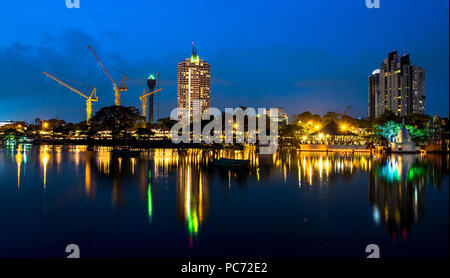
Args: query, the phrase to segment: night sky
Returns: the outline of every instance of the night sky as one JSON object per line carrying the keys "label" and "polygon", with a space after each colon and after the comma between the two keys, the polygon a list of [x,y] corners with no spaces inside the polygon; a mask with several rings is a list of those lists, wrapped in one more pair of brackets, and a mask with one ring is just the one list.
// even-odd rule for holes
{"label": "night sky", "polygon": [[[426,69],[427,114],[449,116],[449,0],[381,0],[381,9],[367,9],[364,0],[229,1],[195,1],[80,0],[81,9],[66,9],[65,0],[26,1],[6,0],[1,2],[0,73],[0,120],[25,120],[31,122],[37,117],[44,119],[57,117],[69,121],[79,122],[85,119],[84,99],[40,73],[46,71],[59,77],[97,86],[100,100],[94,104],[94,111],[114,103],[112,85],[86,46],[92,45],[116,81],[120,81],[121,73],[127,73],[129,90],[122,95],[122,104],[140,107],[138,97],[142,92],[147,74],[161,72],[160,116],[165,118],[176,105],[177,63],[190,56],[191,43],[195,41],[200,57],[212,64],[212,82],[211,105],[219,108],[243,106],[260,107],[283,107],[290,116],[307,110],[322,114],[331,111],[342,113],[348,105],[352,105],[349,115],[367,117],[367,77],[392,50],[411,54],[411,62]],[[90,88],[77,86],[87,93]]]}

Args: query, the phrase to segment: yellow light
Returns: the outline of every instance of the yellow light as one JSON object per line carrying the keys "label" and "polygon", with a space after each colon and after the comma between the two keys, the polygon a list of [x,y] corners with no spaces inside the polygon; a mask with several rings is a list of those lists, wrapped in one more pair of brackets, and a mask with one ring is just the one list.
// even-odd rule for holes
{"label": "yellow light", "polygon": [[306,140],[307,138],[308,137],[304,136],[303,135],[302,140]]}
{"label": "yellow light", "polygon": [[233,126],[235,129],[239,126],[235,123]]}
{"label": "yellow light", "polygon": [[315,128],[317,130],[321,127],[318,125],[316,125]]}
{"label": "yellow light", "polygon": [[48,128],[48,123],[46,122],[44,122],[43,125],[44,128]]}
{"label": "yellow light", "polygon": [[323,138],[325,136],[323,134],[319,134],[319,138]]}
{"label": "yellow light", "polygon": [[342,125],[341,128],[342,130],[346,130],[347,129],[346,125]]}

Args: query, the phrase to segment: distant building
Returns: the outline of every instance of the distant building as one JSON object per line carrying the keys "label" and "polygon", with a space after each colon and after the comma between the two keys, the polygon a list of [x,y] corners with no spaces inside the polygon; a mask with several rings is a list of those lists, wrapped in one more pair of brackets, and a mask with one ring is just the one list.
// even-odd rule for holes
{"label": "distant building", "polygon": [[211,68],[210,64],[204,60],[200,59],[197,53],[197,49],[193,45],[191,57],[186,59],[178,64],[178,78],[177,101],[177,107],[187,109],[190,118],[192,117],[194,109],[199,109],[203,115],[204,110],[210,107],[210,90]]}
{"label": "distant building", "polygon": [[274,121],[282,125],[287,125],[288,123],[288,117],[286,113],[284,112],[283,108],[279,107],[278,109],[278,113],[274,113],[269,109],[266,110],[266,113],[269,118]]}
{"label": "distant building", "polygon": [[369,98],[368,113],[369,118],[375,118],[376,116],[376,112],[375,114],[376,108],[376,97],[380,95],[379,92],[380,73],[380,69],[375,69],[369,77],[369,84],[368,89],[369,87],[368,98]]}
{"label": "distant building", "polygon": [[[369,77],[369,117],[371,117],[371,109],[374,109],[373,117],[378,117],[388,109],[398,116],[404,116],[415,113],[425,114],[425,71],[419,66],[411,65],[409,55],[405,55],[399,58],[398,52],[394,50],[393,52],[389,53],[387,57],[380,66],[378,78],[375,72]],[[376,91],[376,79],[379,78],[378,89]],[[374,96],[370,95],[374,92]],[[373,105],[373,99],[375,102]]]}
{"label": "distant building", "polygon": [[[155,122],[154,119],[154,96],[153,94],[148,97],[149,98],[148,113],[148,123],[152,124]],[[155,88],[156,84],[156,81],[153,75],[149,75],[149,76],[147,79],[147,84],[149,91],[147,92],[153,92]]]}
{"label": "distant building", "polygon": [[15,124],[15,122],[11,120],[7,120],[9,121],[0,121],[0,127],[8,125]]}

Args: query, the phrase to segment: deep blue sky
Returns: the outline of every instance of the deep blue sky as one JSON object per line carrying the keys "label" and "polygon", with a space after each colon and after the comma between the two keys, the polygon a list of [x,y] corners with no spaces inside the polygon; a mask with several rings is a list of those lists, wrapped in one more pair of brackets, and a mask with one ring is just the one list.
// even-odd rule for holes
{"label": "deep blue sky", "polygon": [[32,120],[38,116],[42,118],[57,117],[71,121],[82,121],[85,116],[83,99],[42,75],[40,71],[47,71],[61,77],[97,86],[100,101],[94,105],[94,110],[114,102],[112,86],[88,49],[89,44],[93,46],[115,79],[120,80],[120,71],[128,75],[129,91],[122,95],[123,105],[139,106],[138,96],[145,85],[145,79],[149,73],[161,72],[161,117],[166,116],[176,105],[177,63],[190,55],[191,42],[196,42],[200,56],[212,64],[212,82],[211,105],[219,108],[240,106],[265,107],[283,107],[290,116],[306,110],[321,114],[331,111],[343,112],[348,105],[352,105],[350,115],[367,116],[367,77],[383,60],[387,53],[395,49],[401,54],[409,52],[413,64],[421,65],[426,70],[427,114],[449,115],[449,0],[381,0],[381,9],[366,9],[364,0],[230,1],[193,1],[81,0],[81,9],[66,9],[65,0],[47,0],[25,1],[7,0],[1,2],[0,73],[0,120]]}

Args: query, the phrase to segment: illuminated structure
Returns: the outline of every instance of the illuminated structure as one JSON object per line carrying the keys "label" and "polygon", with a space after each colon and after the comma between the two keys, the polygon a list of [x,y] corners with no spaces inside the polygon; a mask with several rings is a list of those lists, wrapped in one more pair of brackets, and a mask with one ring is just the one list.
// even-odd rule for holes
{"label": "illuminated structure", "polygon": [[[86,115],[87,113],[86,122],[89,126],[92,112],[92,103],[94,100],[94,102],[98,101],[98,97],[96,95],[96,88],[94,87],[93,91],[89,97],[84,94],[78,90],[70,86],[64,82],[53,76],[45,72],[42,73],[53,79],[64,86],[75,92],[80,95],[86,99]],[[44,125],[45,128],[45,124],[49,125],[46,122]]]}
{"label": "illuminated structure", "polygon": [[416,152],[416,146],[414,142],[412,140],[411,136],[405,126],[404,121],[399,131],[396,138],[394,143],[391,143],[391,148],[393,152],[405,152],[409,153],[412,152]]}
{"label": "illuminated structure", "polygon": [[379,94],[380,70],[376,68],[369,77],[369,88],[368,97],[369,101],[368,108],[368,117],[371,118],[375,118],[376,116],[376,112],[375,114],[376,109],[375,104],[375,99]]}
{"label": "illuminated structure", "polygon": [[265,114],[272,120],[280,124],[281,125],[287,125],[288,123],[288,117],[286,113],[284,112],[283,108],[279,107],[278,109],[277,107],[277,112],[275,113],[274,114],[275,110],[265,110]]}
{"label": "illuminated structure", "polygon": [[202,59],[200,59],[196,48],[192,45],[192,53],[191,57],[186,59],[178,64],[178,78],[177,101],[177,105],[178,109],[184,108],[188,111],[188,115],[191,119],[194,109],[199,109],[203,115],[204,110],[210,107],[210,89],[211,65]]}
{"label": "illuminated structure", "polygon": [[[375,104],[375,117],[381,116],[388,109],[398,116],[404,116],[415,113],[425,114],[425,72],[421,67],[417,66],[411,65],[409,55],[405,55],[399,58],[397,51],[393,50],[380,66],[379,73],[379,89],[375,94],[374,98]],[[372,76],[369,79],[369,83]],[[370,98],[369,105],[370,107]]]}
{"label": "illuminated structure", "polygon": [[[154,123],[154,105],[153,94],[151,94],[147,97],[149,97],[148,118],[148,123]],[[153,75],[150,75],[147,80],[147,87],[148,85],[149,92],[153,92],[156,85],[156,81]]]}
{"label": "illuminated structure", "polygon": [[91,51],[104,71],[107,75],[113,84],[114,88],[115,96],[115,104],[116,106],[120,106],[120,102],[121,92],[129,90],[128,89],[126,82],[126,76],[125,74],[118,86],[109,73],[106,68],[101,61],[91,46],[88,46],[88,47]]}
{"label": "illuminated structure", "polygon": [[148,123],[154,123],[153,98],[153,94],[158,92],[162,90],[163,89],[159,89],[154,91],[154,86],[155,88],[156,81],[153,75],[150,75],[147,80],[147,85],[149,89],[149,91],[147,94],[144,87],[143,95],[139,97],[142,105],[142,117],[146,118],[147,116],[147,99],[150,98]]}

